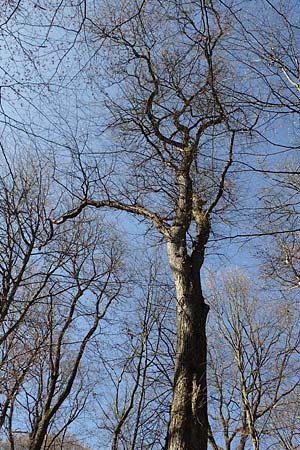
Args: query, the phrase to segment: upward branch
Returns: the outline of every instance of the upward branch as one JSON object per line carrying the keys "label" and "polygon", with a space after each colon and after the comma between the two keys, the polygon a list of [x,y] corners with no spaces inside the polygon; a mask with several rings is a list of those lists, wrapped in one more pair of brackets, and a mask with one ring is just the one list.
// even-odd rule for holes
{"label": "upward branch", "polygon": [[230,142],[229,148],[228,159],[225,165],[219,181],[219,188],[215,198],[209,206],[207,210],[206,209],[206,214],[208,217],[221,199],[223,195],[224,191],[226,176],[233,162],[233,151],[235,136],[235,131],[233,131]]}

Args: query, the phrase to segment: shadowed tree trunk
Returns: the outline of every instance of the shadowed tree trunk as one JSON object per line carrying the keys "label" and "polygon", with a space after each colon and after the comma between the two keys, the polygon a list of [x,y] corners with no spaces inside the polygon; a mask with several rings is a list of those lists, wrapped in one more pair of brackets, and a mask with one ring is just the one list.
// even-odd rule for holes
{"label": "shadowed tree trunk", "polygon": [[179,449],[189,449],[196,448],[200,450],[207,448],[208,421],[207,416],[206,348],[206,319],[208,311],[208,307],[205,303],[201,287],[200,270],[203,263],[205,247],[209,234],[209,219],[200,210],[196,211],[196,205],[194,205],[194,217],[198,219],[197,232],[190,255],[188,254],[186,236],[193,214],[191,183],[187,175],[187,183],[181,182],[177,214],[177,223],[170,230],[171,236],[167,243],[168,256],[175,283],[177,301],[176,305],[177,325],[177,340],[173,398],[167,440],[167,448],[172,450]]}

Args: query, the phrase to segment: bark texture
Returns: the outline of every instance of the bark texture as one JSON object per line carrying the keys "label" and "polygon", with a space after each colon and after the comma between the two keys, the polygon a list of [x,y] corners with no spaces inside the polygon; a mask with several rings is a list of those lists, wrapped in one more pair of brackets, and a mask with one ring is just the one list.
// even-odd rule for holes
{"label": "bark texture", "polygon": [[169,262],[173,273],[176,288],[177,336],[176,359],[173,396],[167,440],[166,450],[206,450],[208,433],[207,399],[206,360],[207,351],[206,346],[206,321],[209,308],[205,303],[201,287],[200,274],[200,269],[203,263],[205,247],[209,233],[209,220],[203,216],[204,220],[198,220],[198,233],[191,252],[189,255],[187,249],[185,226],[171,229],[172,236],[167,245]]}

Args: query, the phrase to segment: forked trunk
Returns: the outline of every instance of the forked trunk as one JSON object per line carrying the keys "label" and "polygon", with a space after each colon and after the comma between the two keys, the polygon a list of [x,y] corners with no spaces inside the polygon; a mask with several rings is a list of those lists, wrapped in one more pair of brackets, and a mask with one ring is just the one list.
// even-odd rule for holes
{"label": "forked trunk", "polygon": [[192,258],[186,254],[185,246],[181,248],[169,242],[168,247],[169,260],[175,281],[177,302],[177,340],[175,374],[172,403],[166,450],[207,450],[208,429],[207,406],[206,355],[206,322],[208,307],[205,303],[201,289],[199,267],[199,261],[194,265]]}

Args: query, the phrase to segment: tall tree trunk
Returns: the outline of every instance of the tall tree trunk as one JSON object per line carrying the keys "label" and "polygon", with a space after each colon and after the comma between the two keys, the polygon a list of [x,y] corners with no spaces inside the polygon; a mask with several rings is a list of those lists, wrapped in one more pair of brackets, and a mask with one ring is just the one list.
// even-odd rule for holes
{"label": "tall tree trunk", "polygon": [[200,284],[200,268],[202,264],[205,245],[202,243],[200,254],[201,258],[195,258],[187,254],[185,238],[183,242],[168,242],[168,256],[175,281],[177,302],[177,338],[176,359],[172,406],[166,446],[167,450],[206,450],[208,437],[207,396],[206,363],[207,356],[206,341],[206,321],[209,308],[205,303]]}

